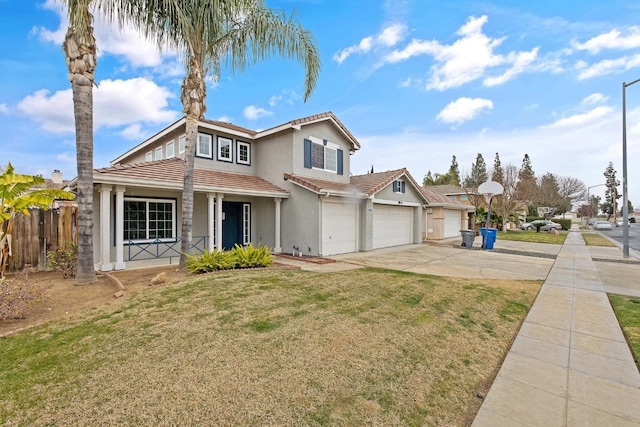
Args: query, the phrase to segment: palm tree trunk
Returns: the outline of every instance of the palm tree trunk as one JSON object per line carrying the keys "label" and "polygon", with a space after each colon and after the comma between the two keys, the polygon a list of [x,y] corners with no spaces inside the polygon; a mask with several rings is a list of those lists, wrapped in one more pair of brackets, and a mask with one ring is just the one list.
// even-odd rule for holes
{"label": "palm tree trunk", "polygon": [[69,77],[72,87],[76,136],[77,168],[77,197],[78,209],[77,213],[78,239],[78,268],[76,278],[76,284],[87,284],[97,281],[94,268],[93,241],[93,95],[94,73],[96,62],[96,46],[92,27],[89,27],[89,43],[80,43],[72,27],[70,25],[63,46],[69,71]]}
{"label": "palm tree trunk", "polygon": [[181,99],[186,117],[185,144],[184,175],[182,199],[181,254],[179,264],[180,268],[184,267],[187,259],[187,255],[191,253],[193,213],[193,198],[194,168],[196,148],[198,133],[198,122],[206,110],[205,102],[206,96],[206,85],[204,80],[205,74],[202,63],[202,55],[197,51],[189,59],[189,68],[181,89]]}

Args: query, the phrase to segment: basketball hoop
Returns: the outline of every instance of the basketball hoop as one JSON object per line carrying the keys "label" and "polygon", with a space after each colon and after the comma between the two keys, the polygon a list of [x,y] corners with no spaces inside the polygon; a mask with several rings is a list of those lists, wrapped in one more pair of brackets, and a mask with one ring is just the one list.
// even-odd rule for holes
{"label": "basketball hoop", "polygon": [[[479,194],[483,194],[488,204],[487,219],[485,228],[485,232],[483,236],[483,240],[482,247],[487,250],[487,238],[489,234],[490,219],[491,209],[491,203],[493,195],[501,195],[504,191],[504,187],[500,183],[493,181],[487,181],[479,185],[478,190]],[[490,250],[493,247],[489,247]]]}

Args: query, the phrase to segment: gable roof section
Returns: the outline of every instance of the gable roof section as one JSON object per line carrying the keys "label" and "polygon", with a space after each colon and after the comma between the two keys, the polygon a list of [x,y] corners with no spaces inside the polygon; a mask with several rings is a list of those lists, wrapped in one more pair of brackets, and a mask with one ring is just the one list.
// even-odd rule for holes
{"label": "gable roof section", "polygon": [[464,188],[454,185],[448,184],[443,185],[439,185],[429,186],[425,186],[433,191],[433,192],[444,195],[462,195],[467,194]]}
{"label": "gable roof section", "polygon": [[[184,172],[184,161],[178,158],[172,158],[163,160],[125,165],[120,165],[94,170],[94,184],[102,183],[119,185],[147,187],[163,189],[181,190],[183,186]],[[201,169],[194,169],[194,190],[198,191],[219,192],[247,195],[288,198],[289,193],[257,176]]]}
{"label": "gable roof section", "polygon": [[362,193],[357,187],[351,184],[324,180],[306,177],[285,173],[283,178],[301,187],[318,194],[322,194],[339,196],[363,198],[367,195]]}
{"label": "gable roof section", "polygon": [[[329,121],[345,138],[349,143],[353,151],[360,149],[360,143],[334,114],[331,111],[297,119],[285,123],[259,132],[227,122],[205,119],[199,120],[199,126],[212,130],[227,133],[247,140],[256,141],[263,137],[268,136],[289,129],[300,130],[302,126],[325,121]],[[152,144],[159,139],[174,131],[182,126],[186,123],[186,119],[183,117],[131,149],[111,161],[111,165],[117,165],[124,159]]]}
{"label": "gable roof section", "polygon": [[405,167],[401,169],[393,170],[383,172],[352,176],[351,179],[351,183],[358,188],[368,196],[370,197],[388,186],[394,181],[402,177],[408,179],[418,194],[424,196],[420,187]]}

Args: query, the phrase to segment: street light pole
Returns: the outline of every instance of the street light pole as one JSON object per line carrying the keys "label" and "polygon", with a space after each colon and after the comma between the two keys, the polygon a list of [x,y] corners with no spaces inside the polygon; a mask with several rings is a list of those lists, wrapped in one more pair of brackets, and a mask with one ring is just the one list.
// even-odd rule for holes
{"label": "street light pole", "polygon": [[623,258],[629,258],[629,231],[628,227],[629,223],[628,212],[628,198],[627,175],[627,156],[626,115],[626,88],[640,81],[640,79],[637,79],[629,83],[622,82],[622,124],[623,128],[622,131],[623,169],[623,247]]}
{"label": "street light pole", "polygon": [[[588,221],[587,225],[589,225],[590,216],[591,208],[590,189],[593,188],[595,188],[601,186],[606,186],[606,184],[598,184],[596,185],[595,185],[587,187],[587,205],[589,209],[588,212]],[[597,217],[597,213],[596,211],[596,215]],[[597,205],[596,208],[598,209]]]}

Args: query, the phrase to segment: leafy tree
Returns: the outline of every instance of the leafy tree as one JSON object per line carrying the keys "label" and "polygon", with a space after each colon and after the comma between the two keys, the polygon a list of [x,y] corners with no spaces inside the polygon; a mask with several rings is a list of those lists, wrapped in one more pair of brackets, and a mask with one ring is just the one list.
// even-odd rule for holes
{"label": "leafy tree", "polygon": [[435,185],[433,176],[430,170],[429,170],[423,179],[423,186],[431,186]]}
{"label": "leafy tree", "polygon": [[[572,177],[560,176],[556,176],[558,187],[559,196],[567,201],[568,207],[567,211],[571,209],[572,206],[583,200],[587,192],[587,186],[581,181]],[[557,212],[561,214],[565,212]]]}
{"label": "leafy tree", "polygon": [[600,205],[600,209],[607,214],[607,219],[616,214],[617,210],[617,200],[622,196],[618,194],[617,188],[620,184],[620,181],[616,177],[617,173],[613,166],[613,163],[610,161],[604,173],[606,189],[605,192],[605,201]]}
{"label": "leafy tree", "polygon": [[39,176],[16,174],[12,165],[9,163],[0,176],[0,278],[3,278],[8,259],[11,254],[11,247],[13,239],[13,229],[15,216],[19,213],[29,215],[29,208],[49,208],[55,199],[64,199],[69,200],[75,198],[71,192],[55,189],[33,189],[33,187],[44,183],[45,179]]}
{"label": "leafy tree", "polygon": [[206,76],[212,72],[219,77],[221,64],[227,64],[232,72],[245,70],[249,64],[258,63],[276,54],[302,62],[305,70],[304,101],[308,99],[316,85],[320,69],[320,60],[316,43],[311,32],[303,28],[299,22],[281,12],[276,12],[267,8],[262,0],[194,0],[187,2],[156,0],[142,0],[131,4],[138,9],[140,26],[156,39],[160,46],[167,44],[176,47],[185,59],[187,74],[183,81],[181,89],[181,99],[186,117],[184,176],[182,198],[182,219],[180,267],[184,266],[191,249],[193,210],[193,176],[198,127],[198,121],[203,118],[206,110]]}
{"label": "leafy tree", "polygon": [[499,153],[496,153],[494,161],[494,164],[491,179],[493,181],[503,184],[504,178],[504,171],[499,157]]}
{"label": "leafy tree", "polygon": [[503,230],[506,231],[507,222],[510,220],[514,221],[517,219],[515,215],[518,203],[517,195],[518,173],[517,169],[514,165],[510,164],[504,168],[502,176],[502,181],[495,181],[501,183],[504,189],[502,195],[493,197],[493,203],[494,209],[503,220]]}
{"label": "leafy tree", "polygon": [[478,193],[478,189],[479,185],[488,180],[488,176],[486,164],[481,153],[478,153],[475,162],[472,163],[471,170],[463,179],[463,185],[469,201],[476,207],[476,216],[480,215],[478,209],[484,202],[484,196]]}
{"label": "leafy tree", "polygon": [[601,198],[599,196],[591,195],[590,199],[586,205],[582,205],[577,209],[577,213],[579,217],[586,217],[588,218],[595,217],[598,215]]}
{"label": "leafy tree", "polygon": [[566,212],[570,207],[569,201],[560,195],[558,181],[556,175],[549,173],[545,173],[540,179],[538,187],[538,195],[537,202],[539,206],[550,208],[548,215],[552,216],[561,212]]}

